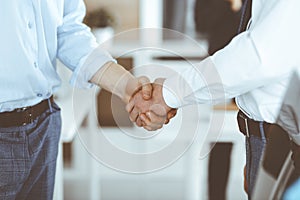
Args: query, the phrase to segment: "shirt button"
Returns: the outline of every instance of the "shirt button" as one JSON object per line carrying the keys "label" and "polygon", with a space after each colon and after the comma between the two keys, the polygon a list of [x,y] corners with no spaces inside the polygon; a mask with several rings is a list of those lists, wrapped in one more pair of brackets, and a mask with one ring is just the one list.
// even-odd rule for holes
{"label": "shirt button", "polygon": [[32,23],[30,22],[29,21],[27,25],[30,30],[32,27]]}
{"label": "shirt button", "polygon": [[40,93],[37,94],[38,97],[42,97],[43,95]]}
{"label": "shirt button", "polygon": [[37,68],[38,68],[38,66],[37,62],[34,62],[34,67]]}

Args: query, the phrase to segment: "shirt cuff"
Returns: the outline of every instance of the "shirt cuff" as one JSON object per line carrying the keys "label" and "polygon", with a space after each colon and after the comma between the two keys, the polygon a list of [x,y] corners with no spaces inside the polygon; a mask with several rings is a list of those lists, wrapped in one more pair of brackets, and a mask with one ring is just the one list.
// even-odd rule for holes
{"label": "shirt cuff", "polygon": [[177,108],[181,106],[181,104],[179,98],[177,98],[176,94],[169,89],[164,86],[162,91],[163,95],[163,98],[165,102],[169,107],[173,108]]}
{"label": "shirt cuff", "polygon": [[79,88],[91,88],[94,84],[90,82],[91,79],[94,75],[102,66],[108,62],[113,61],[111,62],[116,62],[116,60],[106,51],[98,47],[89,54],[86,58],[82,59],[83,63],[79,65],[81,66],[76,68],[71,78],[70,83],[72,85]]}

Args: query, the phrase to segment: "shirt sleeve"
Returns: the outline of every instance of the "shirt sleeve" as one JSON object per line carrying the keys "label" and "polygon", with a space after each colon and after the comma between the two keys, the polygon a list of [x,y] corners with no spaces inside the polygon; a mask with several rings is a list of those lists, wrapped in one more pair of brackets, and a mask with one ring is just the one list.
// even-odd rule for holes
{"label": "shirt sleeve", "polygon": [[299,67],[300,62],[298,52],[300,41],[299,37],[300,33],[300,28],[296,25],[299,18],[300,20],[300,12],[297,11],[300,5],[300,1],[295,0],[287,1],[282,0],[278,1],[274,1],[270,4],[266,3],[259,14],[252,23],[250,29],[234,37],[228,45],[203,61],[197,64],[178,75],[167,79],[164,84],[163,95],[167,104],[172,107],[179,107],[191,104],[202,103],[216,103],[224,99],[235,97],[257,88],[276,82],[280,78],[290,73],[295,67]]}
{"label": "shirt sleeve", "polygon": [[[110,54],[106,51],[100,48],[95,38],[91,32],[89,27],[82,23],[84,17],[86,12],[84,2],[81,0],[74,0],[70,1],[64,1],[64,8],[63,21],[62,25],[58,27],[58,31],[57,35],[58,39],[58,47],[57,56],[60,60],[64,64],[73,71],[73,75],[71,78],[71,84],[81,88],[88,88],[92,86],[92,85],[89,81],[99,68],[109,61],[115,61]],[[88,64],[87,59],[89,59]]]}

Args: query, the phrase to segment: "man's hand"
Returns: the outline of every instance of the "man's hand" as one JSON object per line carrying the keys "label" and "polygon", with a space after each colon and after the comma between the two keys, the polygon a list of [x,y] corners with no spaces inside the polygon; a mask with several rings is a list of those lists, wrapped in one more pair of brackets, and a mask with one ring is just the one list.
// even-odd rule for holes
{"label": "man's hand", "polygon": [[150,131],[156,130],[162,128],[163,124],[167,124],[171,118],[173,118],[176,114],[176,110],[169,107],[165,102],[162,95],[162,86],[164,79],[157,79],[152,85],[153,92],[152,93],[152,98],[147,100],[143,99],[143,94],[141,91],[135,94],[132,98],[129,103],[126,107],[127,110],[130,114],[130,121],[135,122],[138,126],[142,126],[146,129]]}

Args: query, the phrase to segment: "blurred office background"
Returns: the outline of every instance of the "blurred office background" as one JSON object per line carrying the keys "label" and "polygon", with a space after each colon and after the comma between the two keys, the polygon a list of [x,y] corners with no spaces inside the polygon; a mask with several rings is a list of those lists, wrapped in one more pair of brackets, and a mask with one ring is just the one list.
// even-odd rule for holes
{"label": "blurred office background", "polygon": [[[74,90],[69,85],[70,72],[59,63],[59,72],[64,77],[61,89],[56,95],[57,101],[61,105],[63,121],[62,140],[57,173],[55,199],[78,200],[84,199],[101,200],[174,200],[228,199],[233,200],[247,199],[243,187],[243,168],[245,164],[244,139],[238,130],[235,118],[237,109],[232,100],[216,106],[202,105],[189,106],[179,110],[177,116],[155,136],[145,139],[138,139],[125,133],[151,134],[130,123],[122,102],[107,92],[95,88],[88,91]],[[159,76],[167,77],[175,73],[179,73],[226,45],[237,32],[241,1],[219,0],[85,0],[87,8],[87,17],[85,21],[92,29],[99,42],[114,56],[119,63],[136,75],[147,75],[153,80]],[[179,141],[179,144],[191,144],[176,161],[154,172],[137,174],[121,172],[117,169],[112,169],[99,159],[94,151],[104,152],[97,140],[99,130],[115,145],[130,152],[141,153],[147,153],[160,150],[171,144],[178,134],[182,133],[188,135],[194,134],[195,138]],[[152,46],[156,48],[137,50],[142,46]],[[146,32],[137,28],[156,28]],[[207,136],[208,132],[217,137]],[[216,142],[215,148],[210,151]],[[93,119],[96,113],[97,119]],[[184,127],[183,123],[189,124]],[[191,111],[189,115],[185,114]]]}

